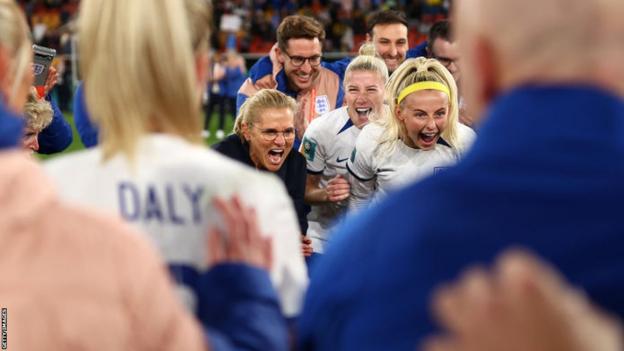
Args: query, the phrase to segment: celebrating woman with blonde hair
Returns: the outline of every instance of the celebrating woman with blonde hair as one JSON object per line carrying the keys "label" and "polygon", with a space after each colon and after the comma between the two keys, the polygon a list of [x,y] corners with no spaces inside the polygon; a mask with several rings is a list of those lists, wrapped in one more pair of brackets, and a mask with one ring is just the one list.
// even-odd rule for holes
{"label": "celebrating woman with blonde hair", "polygon": [[309,210],[304,202],[304,198],[306,174],[304,157],[292,148],[295,138],[294,116],[298,108],[295,100],[280,91],[272,89],[263,89],[245,101],[241,107],[234,126],[234,133],[217,144],[213,146],[215,150],[250,167],[275,174],[283,182],[292,201],[296,212],[302,237],[304,257],[312,253],[305,236],[308,228],[306,216]]}
{"label": "celebrating woman with blonde hair", "polygon": [[384,86],[388,78],[388,71],[384,61],[374,56],[374,47],[369,44],[360,49],[360,55],[351,61],[345,72],[344,86],[346,106],[340,108],[323,115],[313,121],[306,130],[301,147],[301,151],[307,159],[306,201],[312,205],[312,212],[308,215],[309,225],[309,234],[315,254],[322,254],[329,239],[329,231],[346,208],[350,187],[345,176],[347,172],[346,165],[361,130],[369,121],[378,119],[387,113],[384,103]]}
{"label": "celebrating woman with blonde hair", "polygon": [[383,195],[392,189],[440,171],[456,162],[461,155],[472,142],[475,136],[472,130],[458,122],[458,98],[456,85],[452,76],[444,66],[434,59],[417,58],[406,60],[392,75],[386,86],[386,99],[389,104],[389,115],[370,124],[360,133],[355,148],[347,165],[350,174],[351,192],[350,207],[357,208],[366,204],[373,195]]}

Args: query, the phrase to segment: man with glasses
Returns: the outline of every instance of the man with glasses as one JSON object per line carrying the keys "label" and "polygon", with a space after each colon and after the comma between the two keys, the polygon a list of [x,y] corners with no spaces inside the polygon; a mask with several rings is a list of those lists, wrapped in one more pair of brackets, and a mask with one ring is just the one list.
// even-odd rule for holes
{"label": "man with glasses", "polygon": [[[403,63],[406,58],[425,56],[426,44],[421,44],[417,48],[409,50],[408,37],[408,22],[404,13],[399,11],[391,10],[383,10],[372,13],[367,19],[367,30],[366,41],[372,43],[378,56],[384,61],[390,74]],[[252,81],[258,88],[270,88],[273,84],[271,72],[281,69],[272,49],[271,55],[260,59],[250,70],[249,74],[251,83]],[[321,62],[322,66],[337,73],[342,77],[347,67],[351,61],[353,57],[348,57],[334,62]]]}
{"label": "man with glasses", "polygon": [[453,76],[457,84],[459,85],[461,74],[460,68],[457,61],[459,60],[457,43],[453,40],[449,21],[444,20],[435,23],[430,30],[427,43],[427,53],[428,57],[437,59],[439,61],[446,67]]}
{"label": "man with glasses", "polygon": [[[300,139],[311,120],[320,115],[343,105],[342,74],[321,66],[322,52],[322,43],[325,38],[325,32],[323,26],[313,18],[297,15],[285,17],[277,31],[277,40],[276,59],[283,67],[275,77],[276,89],[296,99],[298,104],[298,110],[295,116],[295,125],[297,136],[294,147],[298,148]],[[260,89],[254,85],[251,79],[247,79],[239,90],[237,100],[237,111],[246,99],[256,94]]]}
{"label": "man with glasses", "polygon": [[459,116],[460,122],[470,127],[474,128],[474,120],[468,113],[464,102],[460,80],[461,80],[461,72],[459,63],[458,44],[454,39],[452,33],[452,27],[450,21],[444,20],[435,23],[430,29],[426,46],[427,57],[436,59],[446,67],[453,76],[458,86],[460,97],[460,107]]}

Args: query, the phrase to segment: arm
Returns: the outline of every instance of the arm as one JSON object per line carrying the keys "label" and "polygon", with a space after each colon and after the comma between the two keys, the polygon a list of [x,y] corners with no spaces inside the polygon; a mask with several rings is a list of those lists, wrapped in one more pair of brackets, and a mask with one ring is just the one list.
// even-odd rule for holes
{"label": "arm", "polygon": [[46,100],[50,102],[54,112],[52,122],[39,134],[38,138],[39,148],[38,153],[45,154],[51,154],[60,152],[66,149],[73,141],[73,136],[71,127],[67,121],[65,120],[63,115],[56,103],[48,96],[46,96]]}
{"label": "arm", "polygon": [[376,190],[376,170],[373,164],[373,148],[369,147],[369,143],[368,136],[363,131],[358,138],[350,159],[347,162],[347,166],[348,174],[347,179],[351,186],[350,191],[349,209],[353,210],[357,210],[361,208],[366,207]]}
{"label": "arm", "polygon": [[341,175],[337,175],[329,181],[327,187],[323,188],[320,187],[320,183],[321,175],[315,174],[308,174],[306,184],[306,201],[311,204],[318,204],[330,202],[338,202],[347,199],[350,195],[350,183]]}
{"label": "arm", "polygon": [[237,95],[236,104],[236,114],[238,117],[240,109],[244,102],[247,100],[248,96],[239,92]]}
{"label": "arm", "polygon": [[49,94],[57,83],[58,75],[56,68],[51,67],[44,87],[44,92],[46,99],[51,105],[53,109],[53,118],[51,124],[42,131],[38,137],[39,148],[38,153],[43,154],[50,154],[60,152],[67,148],[73,142],[73,136],[71,128],[69,124],[64,118],[62,113]]}
{"label": "arm", "polygon": [[307,216],[310,210],[310,209],[305,200],[306,184],[306,164],[305,160],[301,154],[294,150],[290,151],[294,153],[292,159],[294,170],[293,174],[289,176],[295,179],[290,179],[288,180],[294,184],[288,186],[289,190],[289,194],[292,199],[298,219],[300,230],[303,235],[307,234],[308,226]]}
{"label": "arm", "polygon": [[369,202],[376,190],[375,185],[374,179],[365,180],[363,179],[358,179],[351,170],[349,170],[348,181],[351,185],[350,195],[349,202],[349,210],[355,211],[363,208],[367,206]]}
{"label": "arm", "polygon": [[84,95],[83,86],[81,83],[76,90],[73,103],[74,109],[74,122],[79,136],[84,146],[88,148],[98,145],[98,129],[91,121],[91,119],[87,110]]}
{"label": "arm", "polygon": [[11,112],[5,110],[0,99],[0,149],[17,147],[20,143],[23,131],[23,123],[24,119],[12,114]]}
{"label": "arm", "polygon": [[273,71],[273,64],[268,56],[266,56],[261,58],[250,68],[249,72],[249,76],[254,84],[259,80],[264,77],[272,75]]}
{"label": "arm", "polygon": [[207,245],[209,265],[215,266],[200,278],[198,289],[200,295],[198,315],[206,327],[210,342],[214,350],[287,350],[288,341],[286,321],[281,314],[277,297],[266,270],[270,268],[272,259],[271,238],[261,236],[254,209],[243,207],[238,197],[234,196],[229,202],[215,198],[214,205],[223,217],[226,228],[223,232],[215,228],[210,231]]}
{"label": "arm", "polygon": [[226,70],[224,66],[219,63],[216,63],[213,67],[212,81],[214,82],[222,80],[226,75]]}
{"label": "arm", "polygon": [[216,266],[202,276],[199,283],[200,298],[199,316],[206,329],[209,341],[214,350],[287,350],[288,340],[286,321],[280,311],[278,298],[266,271],[243,264],[229,263]]}

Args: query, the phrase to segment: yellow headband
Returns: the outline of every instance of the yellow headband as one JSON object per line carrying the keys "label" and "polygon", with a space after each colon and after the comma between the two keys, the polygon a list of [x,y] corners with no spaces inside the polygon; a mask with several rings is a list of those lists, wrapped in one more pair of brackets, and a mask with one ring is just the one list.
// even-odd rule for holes
{"label": "yellow headband", "polygon": [[443,92],[450,97],[450,91],[448,87],[441,83],[432,81],[426,81],[422,82],[418,82],[408,86],[400,92],[397,100],[397,104],[401,103],[408,95],[414,92],[424,90],[435,90]]}

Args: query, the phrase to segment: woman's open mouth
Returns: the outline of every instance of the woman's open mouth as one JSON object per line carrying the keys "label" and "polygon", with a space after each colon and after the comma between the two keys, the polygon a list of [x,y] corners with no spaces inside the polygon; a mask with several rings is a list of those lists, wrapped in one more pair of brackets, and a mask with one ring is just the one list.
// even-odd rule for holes
{"label": "woman's open mouth", "polygon": [[271,164],[276,165],[280,165],[282,162],[284,157],[285,151],[284,149],[274,148],[275,149],[270,149],[268,153],[268,159]]}
{"label": "woman's open mouth", "polygon": [[420,141],[421,141],[422,146],[427,147],[431,147],[435,145],[439,136],[439,133],[433,132],[420,132],[418,136]]}
{"label": "woman's open mouth", "polygon": [[369,114],[372,113],[372,108],[368,107],[370,108],[356,108],[355,110],[358,115],[358,117],[363,118],[368,118]]}

